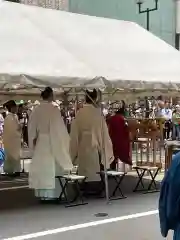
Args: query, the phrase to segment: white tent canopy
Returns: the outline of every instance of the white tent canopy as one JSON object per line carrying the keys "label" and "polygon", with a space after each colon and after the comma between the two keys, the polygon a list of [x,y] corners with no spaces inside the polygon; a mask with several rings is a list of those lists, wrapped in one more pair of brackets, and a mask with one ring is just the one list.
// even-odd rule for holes
{"label": "white tent canopy", "polygon": [[172,47],[135,23],[110,19],[87,16],[30,6],[8,2],[0,1],[0,83],[1,89],[29,87],[43,87],[47,85],[57,88],[76,87],[94,87],[103,88],[107,86],[111,88],[119,88],[123,90],[168,90],[179,90],[180,86],[180,53]]}

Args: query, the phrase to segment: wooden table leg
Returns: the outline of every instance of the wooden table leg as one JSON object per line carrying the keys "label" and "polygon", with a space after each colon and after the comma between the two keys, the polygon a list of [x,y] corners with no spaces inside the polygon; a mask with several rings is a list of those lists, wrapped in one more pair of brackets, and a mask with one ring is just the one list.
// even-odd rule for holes
{"label": "wooden table leg", "polygon": [[174,146],[170,146],[166,148],[165,157],[165,172],[166,172],[171,164],[172,161],[173,147]]}

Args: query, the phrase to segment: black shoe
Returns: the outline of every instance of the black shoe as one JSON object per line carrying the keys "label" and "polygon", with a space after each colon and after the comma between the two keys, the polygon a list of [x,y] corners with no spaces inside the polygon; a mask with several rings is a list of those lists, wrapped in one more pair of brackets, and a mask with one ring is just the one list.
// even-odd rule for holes
{"label": "black shoe", "polygon": [[48,204],[46,205],[51,204],[59,204],[59,200],[57,199],[47,200],[43,200],[41,199],[39,200],[40,204],[46,204],[44,205]]}
{"label": "black shoe", "polygon": [[14,173],[5,173],[5,176],[12,177],[10,178],[20,177],[20,172],[16,172]]}

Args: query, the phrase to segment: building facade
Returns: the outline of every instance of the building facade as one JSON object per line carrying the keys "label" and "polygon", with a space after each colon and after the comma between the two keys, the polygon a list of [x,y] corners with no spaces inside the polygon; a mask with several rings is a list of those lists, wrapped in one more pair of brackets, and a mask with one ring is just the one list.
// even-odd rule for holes
{"label": "building facade", "polygon": [[[49,8],[68,11],[76,13],[80,13],[95,16],[104,17],[136,22],[146,28],[146,14],[139,14],[137,3],[136,5],[137,0],[20,0],[21,3],[33,5],[37,5],[41,7]],[[180,0],[158,0],[158,10],[150,13],[150,31],[170,44],[174,46],[180,45],[179,42],[180,41],[176,34],[177,30],[176,23],[176,2]],[[155,3],[155,0],[144,0],[142,7],[145,9],[154,7]],[[13,1],[19,1],[15,0]]]}
{"label": "building facade", "polygon": [[[138,7],[135,0],[69,0],[68,4],[68,8],[70,12],[87,14],[90,15],[104,17],[113,18],[123,20],[132,21],[136,22],[146,28],[146,14],[138,14]],[[175,46],[176,20],[175,14],[176,12],[175,4],[175,0],[158,0],[158,10],[150,13],[150,31],[170,44]],[[155,3],[155,0],[145,0],[142,6],[144,9],[153,7]]]}
{"label": "building facade", "polygon": [[[68,11],[69,9],[68,0],[19,0],[21,1],[19,2],[24,4],[37,6],[47,8],[59,10],[63,10]],[[17,0],[9,0],[12,1],[19,1]]]}

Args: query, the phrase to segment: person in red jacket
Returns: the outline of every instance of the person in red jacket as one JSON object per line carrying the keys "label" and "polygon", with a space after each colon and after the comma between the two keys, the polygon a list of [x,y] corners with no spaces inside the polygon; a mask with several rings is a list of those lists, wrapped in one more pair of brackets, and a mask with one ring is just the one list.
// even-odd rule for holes
{"label": "person in red jacket", "polygon": [[111,165],[111,169],[116,169],[116,166],[118,159],[124,163],[130,165],[132,165],[132,160],[130,156],[130,137],[128,125],[126,123],[124,116],[124,108],[120,108],[116,113],[116,114],[108,119],[108,123],[109,133],[112,143],[113,146],[114,160]]}

